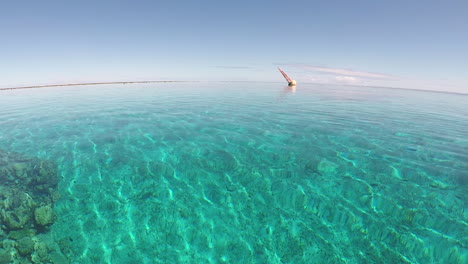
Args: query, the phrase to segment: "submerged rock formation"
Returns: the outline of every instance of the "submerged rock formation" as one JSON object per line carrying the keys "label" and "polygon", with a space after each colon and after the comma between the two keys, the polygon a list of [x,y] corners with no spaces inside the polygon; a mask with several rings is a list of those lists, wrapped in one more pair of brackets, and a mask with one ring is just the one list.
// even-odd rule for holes
{"label": "submerged rock formation", "polygon": [[47,248],[52,248],[54,247],[45,245],[41,238],[48,232],[48,227],[55,221],[55,215],[53,209],[54,203],[58,197],[57,192],[58,179],[57,166],[52,162],[24,156],[18,153],[8,152],[0,150],[0,264],[5,263],[54,263],[47,257],[48,253]]}
{"label": "submerged rock formation", "polygon": [[23,156],[20,154],[11,152],[7,152],[0,150],[0,179],[1,185],[10,188],[23,191],[35,196],[42,202],[48,202],[43,199],[53,198],[53,192],[57,189],[58,177],[56,165],[49,161],[40,160],[36,158],[31,158]]}

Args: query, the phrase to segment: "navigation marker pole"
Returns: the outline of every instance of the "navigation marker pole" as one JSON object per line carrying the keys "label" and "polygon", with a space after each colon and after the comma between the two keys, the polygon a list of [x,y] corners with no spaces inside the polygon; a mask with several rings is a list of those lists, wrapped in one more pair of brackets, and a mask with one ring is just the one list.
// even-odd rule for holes
{"label": "navigation marker pole", "polygon": [[292,80],[287,74],[278,67],[278,69],[284,77],[288,83],[288,86],[296,86],[296,80]]}

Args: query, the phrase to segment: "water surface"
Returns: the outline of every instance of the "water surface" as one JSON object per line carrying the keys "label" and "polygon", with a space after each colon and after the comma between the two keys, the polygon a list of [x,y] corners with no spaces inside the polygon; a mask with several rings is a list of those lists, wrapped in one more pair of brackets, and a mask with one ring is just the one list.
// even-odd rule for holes
{"label": "water surface", "polygon": [[294,90],[276,83],[168,83],[159,84],[60,87],[0,92],[0,149],[54,162],[58,167],[60,196],[54,205],[57,220],[47,229],[47,236],[59,246],[61,253],[72,263],[467,263],[468,125],[468,96],[451,94],[391,89],[305,84]]}

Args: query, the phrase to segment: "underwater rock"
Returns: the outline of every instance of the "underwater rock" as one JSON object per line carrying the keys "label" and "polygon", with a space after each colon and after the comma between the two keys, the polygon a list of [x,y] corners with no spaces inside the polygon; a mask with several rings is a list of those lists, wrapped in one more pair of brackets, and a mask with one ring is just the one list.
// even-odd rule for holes
{"label": "underwater rock", "polygon": [[31,261],[30,261],[26,258],[22,258],[18,259],[15,263],[16,264],[32,264]]}
{"label": "underwater rock", "polygon": [[32,229],[21,229],[19,230],[14,230],[9,232],[8,234],[8,238],[16,240],[19,240],[25,237],[31,237],[35,236],[36,232],[36,230]]}
{"label": "underwater rock", "polygon": [[319,174],[318,168],[319,162],[317,159],[312,159],[304,162],[304,172],[308,174]]}
{"label": "underwater rock", "polygon": [[34,216],[36,223],[37,224],[41,226],[45,226],[49,225],[53,223],[55,218],[55,214],[50,204],[48,205],[37,208],[34,212]]}
{"label": "underwater rock", "polygon": [[35,166],[33,173],[34,176],[30,183],[35,187],[37,191],[49,193],[49,188],[54,189],[57,187],[58,182],[58,178],[57,169],[55,164],[49,161],[39,161]]}
{"label": "underwater rock", "polygon": [[234,156],[227,152],[223,150],[219,150],[211,151],[212,150],[205,152],[204,158],[201,162],[204,167],[216,172],[228,172],[233,171],[238,167],[238,163]]}
{"label": "underwater rock", "polygon": [[13,189],[5,191],[1,196],[0,194],[0,199],[3,198],[2,203],[1,202],[0,206],[6,210],[14,210],[20,208],[24,209],[29,210],[33,207],[37,205],[36,204],[30,195],[25,192],[14,189]]}
{"label": "underwater rock", "polygon": [[24,163],[14,163],[12,167],[14,172],[16,176],[17,177],[21,179],[25,179],[27,176],[27,165]]}
{"label": "underwater rock", "polygon": [[10,250],[15,248],[16,246],[16,241],[9,239],[4,239],[2,245],[3,243],[2,247],[7,250]]}
{"label": "underwater rock", "polygon": [[48,226],[54,222],[55,216],[53,205],[58,198],[57,193],[58,179],[57,166],[52,162],[29,157],[16,153],[0,150],[0,263],[16,263],[20,264],[33,263],[68,263],[67,259],[58,248],[57,253],[51,258],[49,245],[42,241]]}
{"label": "underwater rock", "polygon": [[28,223],[31,218],[30,212],[27,210],[23,208],[17,208],[16,210],[10,211],[6,211],[2,210],[2,215],[3,221],[5,225],[9,230],[13,230],[22,228]]}
{"label": "underwater rock", "polygon": [[19,240],[18,239],[17,247],[16,247],[21,256],[25,256],[30,255],[34,250],[34,241],[29,237],[25,237]]}
{"label": "underwater rock", "polygon": [[69,262],[67,258],[64,255],[57,251],[52,251],[54,252],[50,252],[49,255],[48,259],[52,262],[50,263],[59,264],[68,264]]}
{"label": "underwater rock", "polygon": [[[56,240],[53,235],[47,234],[40,234],[35,238],[36,243],[35,250],[37,250],[33,253],[36,257],[34,258],[39,261],[41,258],[43,263],[64,264],[69,263],[68,259],[64,254],[64,249],[71,254],[70,248],[62,248],[61,242]],[[71,245],[68,246],[71,247]]]}
{"label": "underwater rock", "polygon": [[9,250],[8,250],[1,248],[0,249],[0,264],[7,264],[12,263],[13,258],[12,255]]}
{"label": "underwater rock", "polygon": [[20,190],[26,191],[34,196],[48,195],[53,190],[57,188],[58,182],[57,166],[52,162],[24,156],[18,153],[8,152],[0,150],[0,181],[2,185]]}
{"label": "underwater rock", "polygon": [[338,165],[335,163],[326,159],[322,159],[318,165],[317,169],[321,175],[331,175],[335,173],[337,168],[338,168]]}
{"label": "underwater rock", "polygon": [[34,252],[31,256],[31,259],[33,263],[42,263],[45,259],[46,261],[48,251],[47,247],[45,243],[41,241],[38,241],[34,246]]}
{"label": "underwater rock", "polygon": [[31,221],[32,211],[36,204],[31,197],[31,196],[24,192],[13,189],[14,190],[8,190],[0,195],[0,199],[4,198],[0,204],[0,219],[2,219],[3,225],[9,230],[13,230],[20,229],[26,226]]}
{"label": "underwater rock", "polygon": [[62,255],[72,255],[72,239],[70,238],[63,238],[57,241],[57,245],[62,253],[64,254]]}

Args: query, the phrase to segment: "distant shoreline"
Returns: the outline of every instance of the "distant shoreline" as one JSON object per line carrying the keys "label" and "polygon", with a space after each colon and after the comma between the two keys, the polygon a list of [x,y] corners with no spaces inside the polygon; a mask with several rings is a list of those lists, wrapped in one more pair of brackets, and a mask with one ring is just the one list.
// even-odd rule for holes
{"label": "distant shoreline", "polygon": [[51,87],[57,87],[72,86],[76,86],[97,85],[118,84],[131,84],[152,83],[165,83],[186,82],[195,82],[193,81],[123,81],[119,82],[100,82],[80,83],[58,84],[39,85],[27,86],[12,87],[0,88],[0,91],[3,90],[28,89],[44,88]]}
{"label": "distant shoreline", "polygon": [[[54,87],[79,86],[94,85],[99,85],[122,84],[131,84],[154,83],[177,83],[198,82],[202,81],[181,81],[167,80],[165,81],[130,81],[108,82],[100,82],[78,83],[58,84],[36,85],[29,86],[7,87],[0,87],[0,91],[10,90],[25,89],[32,89]],[[433,90],[410,88],[397,87],[375,86],[362,85],[340,84],[315,83],[311,82],[304,82],[304,84],[332,85],[339,86],[361,87],[368,88],[376,88],[391,89],[413,91],[441,93],[455,94],[459,95],[468,96],[468,92],[453,91]],[[252,81],[214,81],[217,82],[248,83],[252,83]],[[285,83],[283,82],[266,82],[258,81],[257,83]],[[205,80],[201,82],[206,82]]]}

